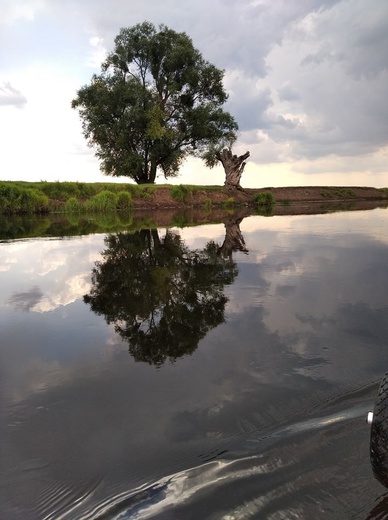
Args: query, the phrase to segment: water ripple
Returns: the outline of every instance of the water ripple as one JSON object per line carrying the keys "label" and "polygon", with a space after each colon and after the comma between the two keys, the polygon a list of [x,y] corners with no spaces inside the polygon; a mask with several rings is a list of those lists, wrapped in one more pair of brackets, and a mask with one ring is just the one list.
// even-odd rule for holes
{"label": "water ripple", "polygon": [[[173,511],[201,500],[206,496],[216,496],[219,492],[229,496],[233,489],[248,489],[253,486],[260,485],[262,490],[260,495],[244,501],[244,503],[231,508],[218,517],[224,520],[234,520],[252,517],[269,507],[276,500],[283,501],[285,495],[295,493],[295,480],[303,478],[298,484],[298,495],[303,487],[306,493],[314,480],[317,469],[313,467],[306,471],[311,473],[311,479],[305,475],[301,478],[297,471],[298,458],[308,458],[312,451],[326,448],[324,443],[311,446],[311,434],[302,451],[298,446],[291,457],[289,448],[278,446],[284,439],[289,444],[293,444],[292,437],[300,436],[306,432],[323,431],[339,424],[365,415],[367,408],[365,403],[326,416],[313,418],[278,429],[259,439],[250,439],[250,443],[261,443],[261,452],[228,460],[213,460],[200,465],[165,477],[151,484],[147,484],[130,491],[119,494],[100,503],[80,518],[84,520],[134,520],[159,517],[168,511],[171,518],[182,518],[174,515]],[[276,518],[299,518],[298,507],[287,509],[287,515],[282,517],[280,507]],[[322,475],[325,470],[321,467],[319,470]]]}

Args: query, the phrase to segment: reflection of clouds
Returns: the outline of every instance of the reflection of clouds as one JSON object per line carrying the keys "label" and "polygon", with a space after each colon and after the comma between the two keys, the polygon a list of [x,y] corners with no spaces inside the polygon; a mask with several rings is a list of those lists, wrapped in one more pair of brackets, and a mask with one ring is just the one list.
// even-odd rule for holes
{"label": "reflection of clouds", "polygon": [[16,263],[16,259],[7,257],[9,258],[3,257],[2,259],[0,256],[0,272],[6,272],[10,270],[12,265]]}
{"label": "reflection of clouds", "polygon": [[43,294],[39,287],[35,286],[29,290],[24,292],[14,293],[8,301],[9,305],[13,306],[17,309],[24,311],[29,311],[35,307],[39,303],[43,296]]}
{"label": "reflection of clouds", "polygon": [[[81,298],[89,290],[91,271],[95,261],[101,258],[100,252],[103,247],[103,235],[90,235],[81,239],[77,237],[69,239],[31,240],[9,244],[0,244],[0,267],[0,283],[2,287],[2,293],[0,297],[6,303],[14,305],[18,309],[42,313],[53,310],[58,307],[68,305]],[[30,288],[39,287],[40,295]],[[1,271],[6,271],[3,275]]]}
{"label": "reflection of clouds", "polygon": [[225,237],[225,228],[224,224],[210,224],[193,227],[190,227],[177,230],[181,237],[189,248],[196,249],[203,248],[209,240],[216,241],[214,242],[222,243]]}
{"label": "reflection of clouds", "polygon": [[[68,265],[70,258],[77,256],[78,258],[78,246],[74,247],[74,243],[60,243],[60,248],[52,248],[51,243],[47,241],[48,247],[43,250],[41,257],[41,261],[39,265],[39,270],[35,272],[39,276],[43,277],[52,272],[57,271]],[[88,252],[83,260],[83,263],[92,264],[100,259],[102,255],[97,251]]]}
{"label": "reflection of clouds", "polygon": [[[245,340],[249,328],[256,330],[256,341],[261,353],[260,362],[256,369],[261,381],[271,381],[275,372],[281,373],[284,368],[281,362],[275,371],[273,365],[267,366],[266,360],[272,360],[278,350],[296,358],[292,364],[294,373],[313,378],[325,376],[328,380],[345,380],[350,358],[354,373],[362,374],[366,367],[375,367],[377,351],[385,344],[388,331],[384,321],[387,314],[386,288],[388,284],[388,257],[386,225],[386,209],[373,211],[326,215],[266,218],[252,217],[243,220],[241,227],[250,254],[238,259],[239,274],[233,286],[226,289],[229,300],[227,307],[228,316]],[[271,352],[263,351],[263,345],[273,344]],[[249,314],[251,319],[243,328],[242,324]]]}
{"label": "reflection of clouds", "polygon": [[98,251],[90,251],[87,257],[89,263],[93,264],[98,261],[101,260],[101,253]]}
{"label": "reflection of clouds", "polygon": [[237,287],[230,291],[226,288],[226,294],[228,298],[228,301],[226,305],[226,308],[228,315],[239,315],[246,311],[247,309],[255,307],[260,307],[262,304],[262,300],[260,296],[257,292],[256,288],[252,287]]}
{"label": "reflection of clouds", "polygon": [[[279,263],[279,252],[274,252],[268,256],[263,267],[263,273],[270,286],[264,305],[266,309],[265,323],[272,330],[277,330],[285,334],[301,329],[300,315],[330,316],[339,305],[349,302],[365,301],[374,307],[386,304],[386,296],[384,288],[388,280],[383,267],[388,255],[387,250],[377,244],[373,245],[368,236],[363,241],[357,236],[353,248],[344,243],[344,237],[339,235],[326,242],[325,246],[319,245],[320,237],[306,235],[305,240],[310,243],[310,247],[305,247],[301,257],[290,242],[287,250],[280,254],[290,259],[290,267],[277,271],[275,266]],[[280,295],[284,286],[288,286],[287,298],[271,298],[270,295]],[[306,321],[302,324],[308,326]]]}
{"label": "reflection of clouds", "polygon": [[63,384],[69,378],[69,374],[64,371],[61,363],[57,360],[47,361],[37,358],[29,359],[28,364],[24,364],[21,371],[15,372],[15,376],[12,382],[12,391],[9,396],[13,405],[22,402],[27,398],[31,398],[34,394],[55,388]]}
{"label": "reflection of clouds", "polygon": [[[78,263],[73,266],[78,268],[82,265],[91,265],[95,260],[100,258],[99,252],[95,250],[94,246],[97,241],[100,246],[102,242],[102,235],[82,237],[82,247],[80,247],[80,242],[75,238],[64,240],[51,240],[43,241],[40,245],[39,260],[34,266],[33,272],[38,276],[43,277],[51,273],[57,272],[65,269],[68,271],[72,269],[74,262]],[[87,251],[91,246],[94,249],[91,251]]]}
{"label": "reflection of clouds", "polygon": [[0,243],[0,272],[5,272],[10,271],[13,266],[17,263],[19,254],[26,250],[28,248],[28,244],[25,242],[6,242],[4,243]]}
{"label": "reflection of clouds", "polygon": [[41,257],[41,261],[39,265],[38,275],[43,277],[52,272],[55,271],[61,267],[66,264],[67,256],[67,251],[60,249],[45,248],[45,252]]}
{"label": "reflection of clouds", "polygon": [[[256,266],[256,272],[250,286],[245,286],[245,294],[249,298],[240,298],[244,303],[234,301],[233,295],[229,304],[229,309],[241,313],[246,307],[259,304],[265,308],[265,324],[270,330],[279,332],[284,335],[303,330],[312,330],[305,320],[302,324],[298,316],[310,314],[316,316],[329,316],[339,304],[349,301],[361,301],[366,298],[369,303],[375,306],[385,305],[386,297],[383,289],[384,265],[387,255],[385,246],[388,242],[388,237],[383,222],[387,211],[378,209],[372,211],[324,215],[267,218],[251,217],[243,220],[241,226],[250,254],[240,262],[240,276],[242,271],[241,262]],[[376,251],[376,247],[381,249],[380,256]],[[240,286],[242,280],[238,279],[236,285]]]}
{"label": "reflection of clouds", "polygon": [[295,290],[295,286],[291,285],[281,285],[279,286],[278,286],[276,291],[276,295],[281,297],[284,298],[290,297],[294,292]]}
{"label": "reflection of clouds", "polygon": [[[123,350],[114,330],[111,326],[106,327],[101,320],[96,319],[88,313],[82,320],[82,327],[88,330],[85,337],[71,308],[66,318],[60,313],[30,315],[34,321],[39,320],[39,332],[30,326],[22,327],[16,334],[11,323],[5,325],[2,329],[3,341],[2,347],[8,343],[6,338],[12,337],[12,349],[4,349],[2,353],[2,369],[6,375],[6,390],[3,395],[12,407],[22,403],[29,399],[37,399],[47,409],[51,407],[53,402],[52,395],[58,392],[67,392],[74,385],[83,383],[85,378],[98,380],[98,376],[110,370],[110,366],[116,355]],[[63,416],[63,429],[66,430],[66,417]],[[11,415],[19,413],[16,407]],[[47,330],[48,323],[54,330]]]}
{"label": "reflection of clouds", "polygon": [[[259,217],[253,216],[245,218],[240,225],[241,230],[246,240],[249,233],[260,231],[267,232],[278,232],[286,235],[291,232],[294,235],[303,235],[312,231],[318,234],[332,236],[338,233],[338,230],[353,232],[356,228],[358,234],[362,236],[367,236],[371,239],[388,245],[388,235],[382,223],[386,220],[387,209],[381,208],[367,211],[341,212],[322,215],[301,215],[287,216]],[[345,234],[342,239],[354,241],[354,236],[350,235],[347,238]]]}
{"label": "reflection of clouds", "polygon": [[50,289],[39,302],[30,309],[36,312],[46,312],[51,311],[59,307],[68,305],[83,297],[84,294],[90,290],[90,272],[87,273],[79,274],[72,277],[65,281],[63,286],[61,285],[57,285]]}

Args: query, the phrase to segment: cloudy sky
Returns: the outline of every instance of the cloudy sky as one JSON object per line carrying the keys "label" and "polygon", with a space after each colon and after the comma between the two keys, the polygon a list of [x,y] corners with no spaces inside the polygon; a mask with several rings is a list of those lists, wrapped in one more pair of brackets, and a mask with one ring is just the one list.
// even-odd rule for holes
{"label": "cloudy sky", "polygon": [[[206,59],[225,71],[225,85],[230,95],[226,107],[238,121],[240,129],[236,152],[250,150],[251,156],[242,179],[242,186],[323,185],[349,185],[388,186],[388,2],[384,0],[198,0],[146,0],[0,0],[0,40],[3,51],[0,57],[0,179],[94,181],[111,180],[100,173],[98,162],[84,140],[78,115],[69,106],[78,88],[89,81],[92,74],[99,71],[106,52],[112,50],[114,38],[120,29],[147,20],[157,25],[163,23],[178,31],[185,31]],[[176,182],[223,184],[223,169],[207,170],[198,160],[188,160]]]}

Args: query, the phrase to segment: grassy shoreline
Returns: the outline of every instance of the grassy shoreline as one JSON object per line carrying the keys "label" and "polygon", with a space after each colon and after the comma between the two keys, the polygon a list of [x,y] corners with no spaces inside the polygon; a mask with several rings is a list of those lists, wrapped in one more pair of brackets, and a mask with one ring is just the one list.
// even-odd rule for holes
{"label": "grassy shoreline", "polygon": [[61,213],[98,213],[112,211],[130,211],[138,209],[149,209],[202,207],[207,210],[213,207],[264,206],[299,204],[319,202],[374,201],[388,201],[388,188],[326,186],[314,187],[253,188],[231,191],[219,186],[169,185],[142,185],[111,183],[55,182],[0,181],[0,214],[11,215]]}

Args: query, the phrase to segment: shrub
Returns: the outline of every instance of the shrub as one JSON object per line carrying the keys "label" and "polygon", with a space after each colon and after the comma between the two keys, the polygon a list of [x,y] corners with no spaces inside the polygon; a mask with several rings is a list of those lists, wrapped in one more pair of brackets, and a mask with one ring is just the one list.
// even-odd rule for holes
{"label": "shrub", "polygon": [[92,197],[86,204],[87,209],[91,211],[112,211],[116,209],[116,205],[117,195],[108,190],[104,190]]}
{"label": "shrub", "polygon": [[145,186],[147,187],[139,187],[139,198],[146,200],[148,200],[152,198],[152,196],[154,189],[155,188],[151,187]]}
{"label": "shrub", "polygon": [[65,212],[70,213],[78,213],[82,210],[82,206],[80,202],[78,201],[76,197],[71,197],[66,201],[65,206]]}
{"label": "shrub", "polygon": [[171,195],[175,200],[179,200],[184,201],[186,200],[190,192],[190,190],[187,186],[181,185],[171,186]]}
{"label": "shrub", "polygon": [[129,192],[125,191],[119,191],[117,195],[116,204],[116,208],[119,210],[127,210],[127,211],[131,209],[133,205],[132,202],[132,198]]}
{"label": "shrub", "polygon": [[49,211],[49,199],[43,193],[36,189],[22,187],[5,183],[0,183],[0,209],[1,213],[13,214],[30,213],[34,212],[39,213],[45,213]]}
{"label": "shrub", "polygon": [[0,209],[2,213],[17,213],[20,209],[20,188],[6,184],[5,182],[0,185]]}
{"label": "shrub", "polygon": [[258,207],[272,208],[275,202],[275,198],[273,194],[269,192],[262,192],[257,194],[256,194],[253,199],[255,203],[256,203]]}
{"label": "shrub", "polygon": [[48,213],[50,204],[49,202],[49,198],[41,192],[37,190],[33,189],[25,189],[21,191],[20,198],[20,211],[30,213]]}

